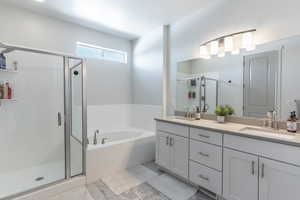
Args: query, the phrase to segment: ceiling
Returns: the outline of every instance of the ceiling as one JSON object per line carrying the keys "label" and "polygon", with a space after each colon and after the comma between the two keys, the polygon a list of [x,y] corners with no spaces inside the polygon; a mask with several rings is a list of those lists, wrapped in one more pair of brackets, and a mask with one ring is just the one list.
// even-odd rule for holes
{"label": "ceiling", "polygon": [[208,9],[210,6],[222,0],[44,0],[44,2],[38,2],[35,0],[3,0],[1,1],[15,6],[29,9],[32,11],[40,13],[91,28],[95,29],[99,31],[105,32],[129,39],[133,39],[139,37],[156,28],[162,25],[171,23],[185,16]]}

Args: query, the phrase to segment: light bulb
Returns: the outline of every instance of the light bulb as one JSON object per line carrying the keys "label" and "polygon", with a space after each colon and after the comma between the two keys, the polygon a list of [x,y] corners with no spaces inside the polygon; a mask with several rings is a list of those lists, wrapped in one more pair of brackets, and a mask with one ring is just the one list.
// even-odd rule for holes
{"label": "light bulb", "polygon": [[248,50],[254,49],[252,48],[256,45],[254,45],[253,32],[245,32],[247,33],[243,33],[242,40],[242,48],[244,48]]}
{"label": "light bulb", "polygon": [[211,43],[211,47],[210,51],[211,55],[217,55],[219,50],[219,41],[212,41]]}
{"label": "light bulb", "polygon": [[207,59],[211,58],[210,57],[207,46],[206,45],[202,45],[201,47],[200,45],[200,58]]}
{"label": "light bulb", "polygon": [[224,39],[224,44],[225,52],[229,52],[233,50],[233,37],[231,36],[227,37]]}

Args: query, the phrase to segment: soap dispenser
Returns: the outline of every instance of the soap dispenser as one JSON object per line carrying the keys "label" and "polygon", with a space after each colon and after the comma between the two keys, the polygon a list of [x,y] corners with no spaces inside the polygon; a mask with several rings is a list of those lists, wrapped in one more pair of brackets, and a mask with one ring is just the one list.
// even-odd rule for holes
{"label": "soap dispenser", "polygon": [[297,131],[297,122],[296,111],[292,111],[294,112],[291,112],[289,119],[287,121],[287,131],[289,132],[296,133]]}

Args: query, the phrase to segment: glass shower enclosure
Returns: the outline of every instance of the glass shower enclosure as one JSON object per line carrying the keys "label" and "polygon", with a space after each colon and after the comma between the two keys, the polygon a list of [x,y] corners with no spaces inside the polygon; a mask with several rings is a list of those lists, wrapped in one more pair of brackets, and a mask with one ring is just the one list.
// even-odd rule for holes
{"label": "glass shower enclosure", "polygon": [[86,108],[86,68],[84,59],[65,54],[30,48],[0,43],[0,53],[6,58],[6,66],[0,64],[0,157],[1,161],[0,168],[0,199],[7,199],[21,195],[56,183],[61,182],[76,176],[85,174],[86,136],[87,125]]}

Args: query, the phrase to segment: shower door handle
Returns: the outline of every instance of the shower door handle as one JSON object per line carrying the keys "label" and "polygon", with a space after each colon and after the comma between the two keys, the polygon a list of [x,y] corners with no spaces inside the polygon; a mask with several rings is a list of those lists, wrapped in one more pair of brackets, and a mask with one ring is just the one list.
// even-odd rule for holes
{"label": "shower door handle", "polygon": [[62,116],[60,112],[58,112],[57,117],[57,122],[59,127],[62,126]]}

